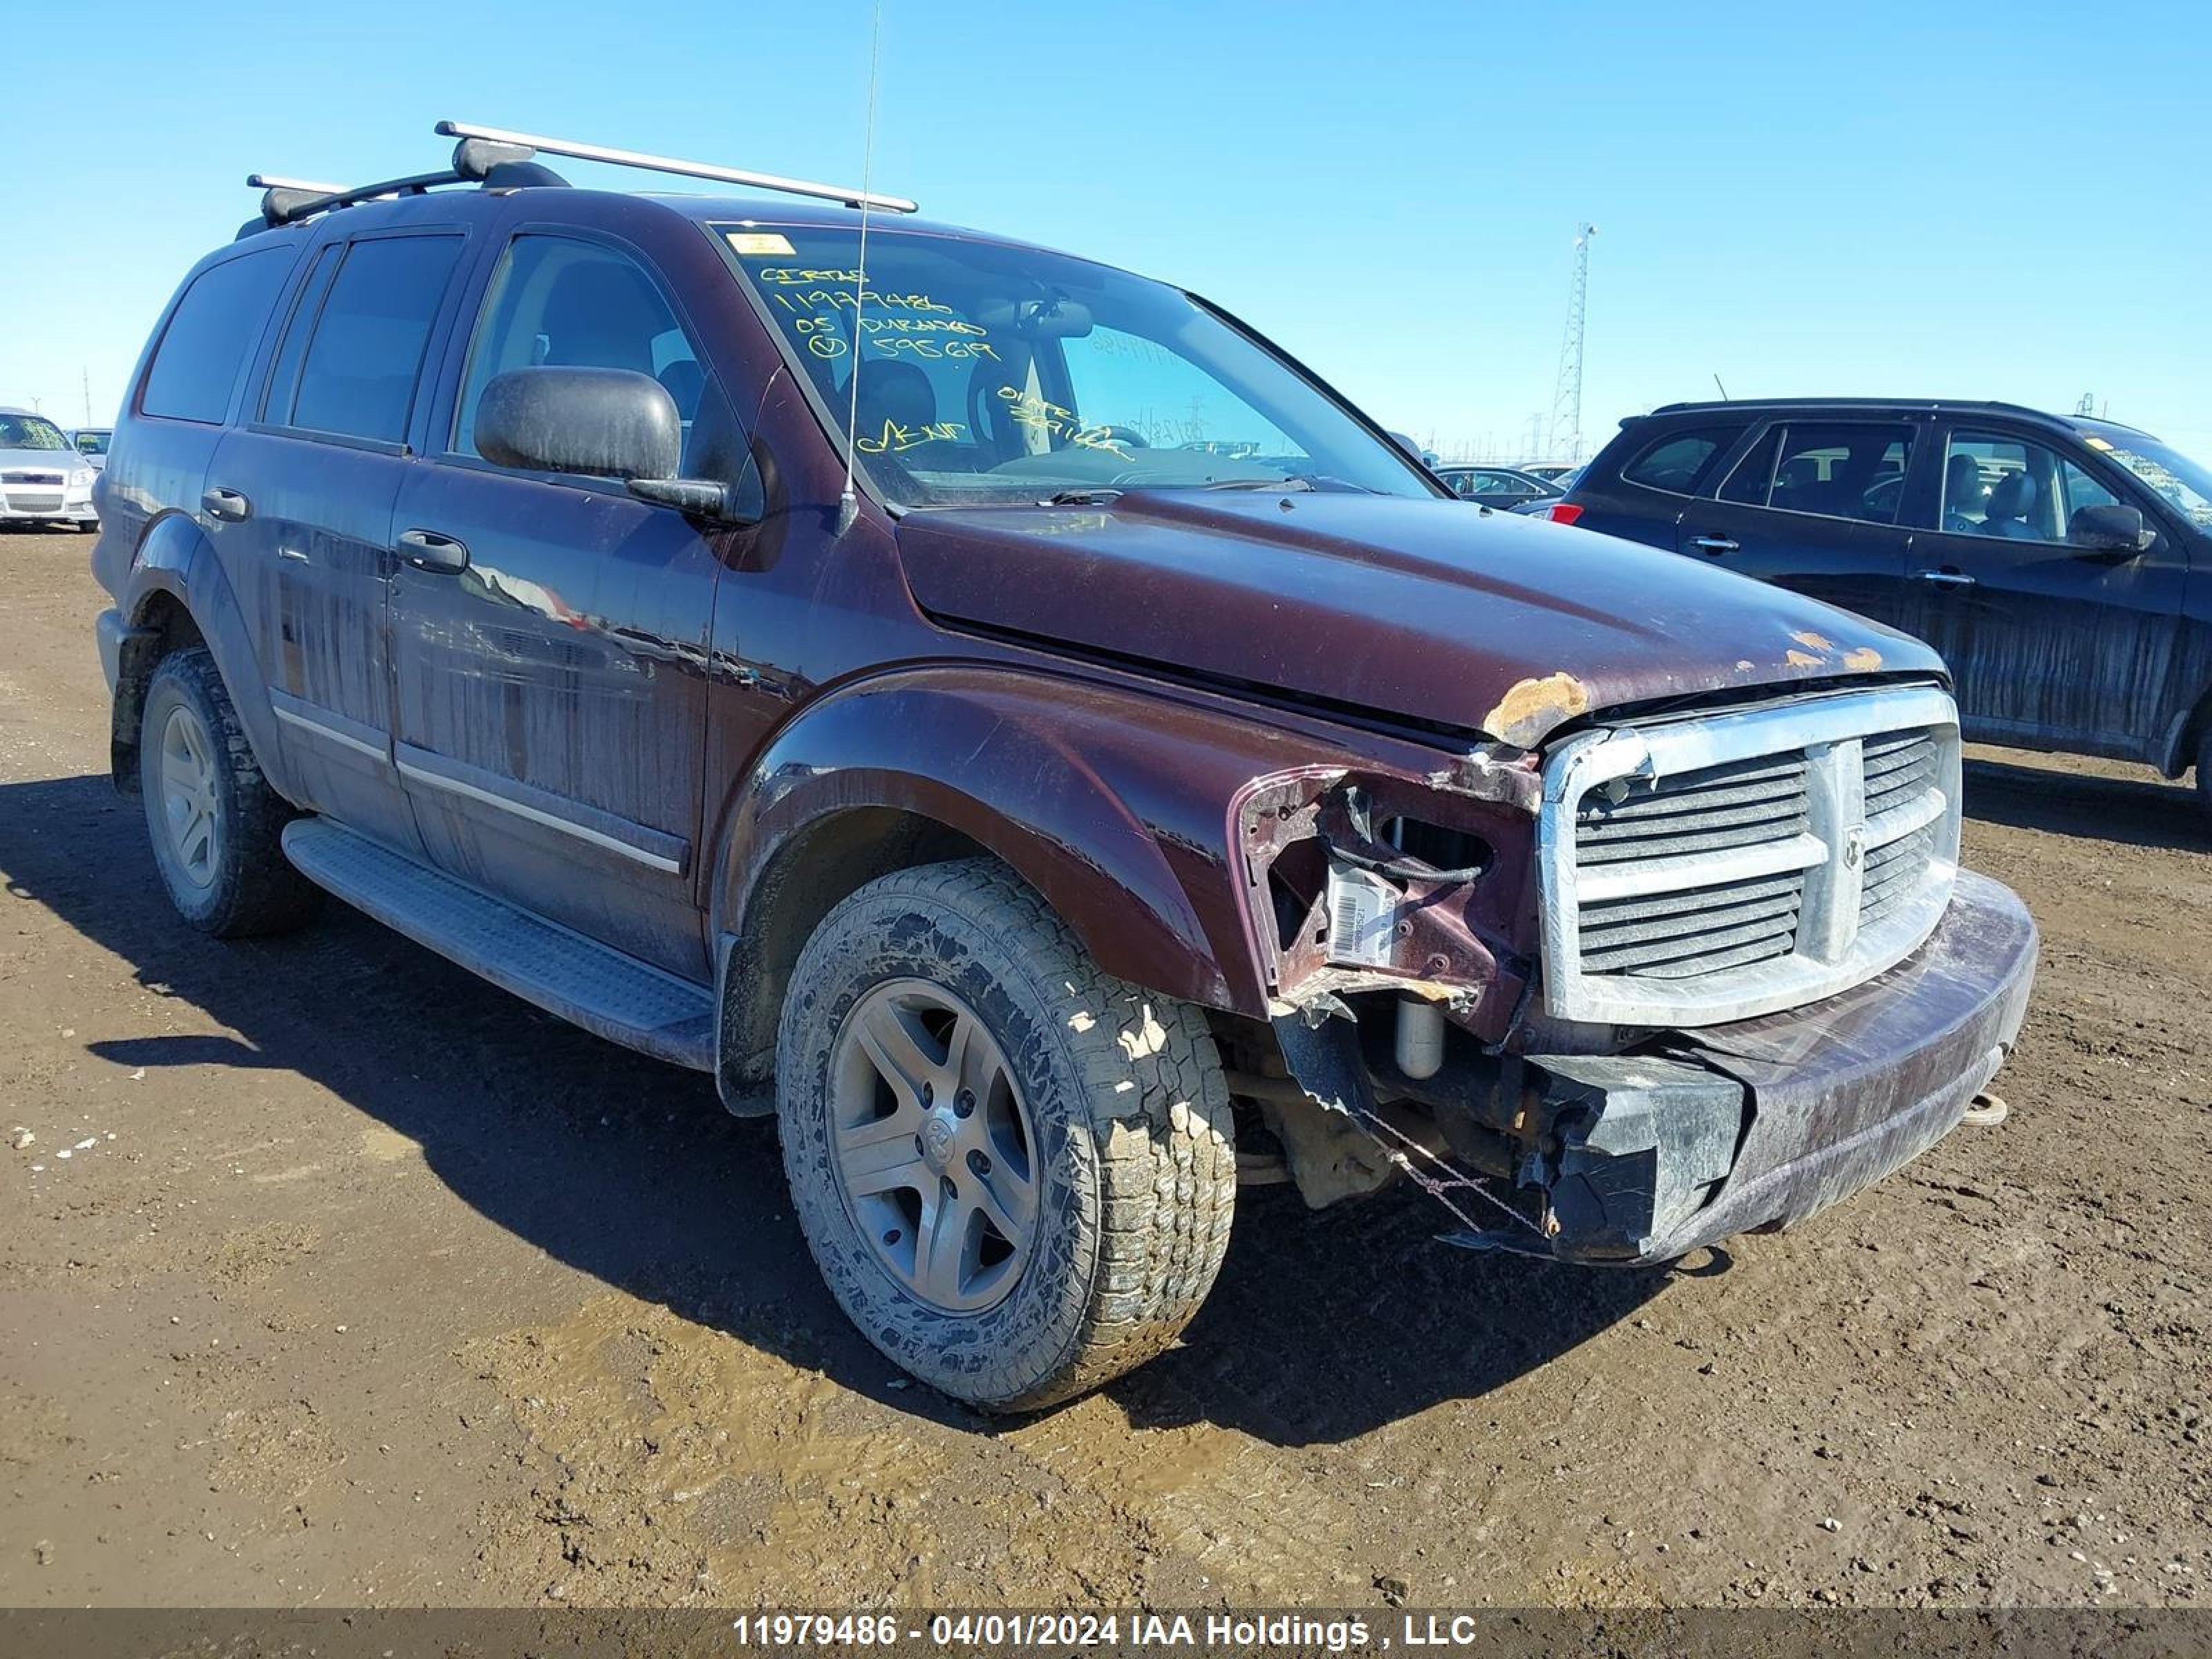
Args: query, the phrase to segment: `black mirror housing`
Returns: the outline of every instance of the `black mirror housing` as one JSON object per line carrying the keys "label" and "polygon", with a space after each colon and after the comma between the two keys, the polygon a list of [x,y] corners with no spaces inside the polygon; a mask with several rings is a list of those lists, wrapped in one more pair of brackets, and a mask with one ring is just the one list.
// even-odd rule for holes
{"label": "black mirror housing", "polygon": [[2068,526],[2069,542],[2088,550],[2134,555],[2149,550],[2157,533],[2147,525],[2140,507],[2122,504],[2100,504],[2076,508]]}
{"label": "black mirror housing", "polygon": [[629,370],[544,365],[512,370],[493,378],[479,398],[473,432],[477,451],[499,465],[623,480],[673,478],[680,468],[683,441],[681,422],[670,393],[652,376]]}

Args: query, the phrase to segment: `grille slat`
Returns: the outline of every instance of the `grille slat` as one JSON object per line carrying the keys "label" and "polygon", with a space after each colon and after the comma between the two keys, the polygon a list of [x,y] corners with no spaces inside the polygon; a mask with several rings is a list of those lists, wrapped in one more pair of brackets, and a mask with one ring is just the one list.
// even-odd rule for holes
{"label": "grille slat", "polygon": [[[1869,842],[1885,831],[1876,820],[1935,817],[1892,841],[1868,847],[1856,877],[1856,927],[1869,927],[1925,893],[1927,864],[1943,843],[1947,754],[1955,768],[1955,739],[1948,749],[1933,728],[1889,731],[1660,775],[1655,783],[1633,775],[1588,787],[1574,813],[1573,863],[1590,877],[1587,891],[1611,888],[1613,896],[1582,898],[1576,909],[1578,974],[1616,983],[1665,981],[1669,999],[1687,995],[1697,979],[1796,957],[1808,908],[1821,893],[1851,893],[1851,876],[1828,873],[1844,842],[1833,814],[1855,808]],[[1775,870],[1763,850],[1787,842],[1814,847],[1833,843],[1814,868]],[[1814,935],[1819,951],[1834,952],[1839,931],[1831,915]],[[1669,884],[1664,891],[1634,879],[1644,865]],[[1854,801],[1848,748],[1857,744],[1857,799]],[[1747,850],[1768,868],[1756,875],[1741,873]],[[1713,861],[1712,876],[1700,879],[1700,860]],[[1824,767],[1822,792],[1816,793],[1814,766]]]}

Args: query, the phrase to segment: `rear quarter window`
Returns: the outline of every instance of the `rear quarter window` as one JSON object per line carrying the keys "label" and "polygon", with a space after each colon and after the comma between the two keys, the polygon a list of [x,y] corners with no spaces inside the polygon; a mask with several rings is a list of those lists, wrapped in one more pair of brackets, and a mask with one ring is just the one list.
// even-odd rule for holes
{"label": "rear quarter window", "polygon": [[177,304],[154,356],[140,397],[137,410],[145,416],[210,423],[223,422],[250,353],[275,299],[292,266],[295,252],[289,248],[269,248],[212,266],[193,279]]}
{"label": "rear quarter window", "polygon": [[1637,453],[1619,474],[1624,483],[1685,495],[1698,492],[1718,459],[1744,430],[1741,426],[1722,426],[1672,432],[1653,440]]}

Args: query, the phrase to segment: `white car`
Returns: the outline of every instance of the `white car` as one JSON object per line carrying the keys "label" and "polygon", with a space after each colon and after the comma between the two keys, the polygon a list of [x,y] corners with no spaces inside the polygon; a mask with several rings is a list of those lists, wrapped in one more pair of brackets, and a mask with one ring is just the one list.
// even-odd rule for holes
{"label": "white car", "polygon": [[68,430],[64,434],[73,447],[95,471],[104,469],[106,453],[112,437],[112,428],[104,427],[83,427]]}
{"label": "white car", "polygon": [[0,406],[0,523],[28,521],[68,523],[83,531],[97,528],[98,519],[91,495],[97,472],[53,422],[35,413],[18,408]]}

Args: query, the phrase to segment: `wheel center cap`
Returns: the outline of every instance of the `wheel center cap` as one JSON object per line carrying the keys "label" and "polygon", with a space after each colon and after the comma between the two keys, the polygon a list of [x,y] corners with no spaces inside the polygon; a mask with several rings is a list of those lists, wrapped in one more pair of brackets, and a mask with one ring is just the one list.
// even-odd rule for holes
{"label": "wheel center cap", "polygon": [[949,1167],[952,1158],[955,1128],[951,1115],[933,1113],[926,1119],[921,1133],[923,1156],[933,1170],[941,1174]]}

